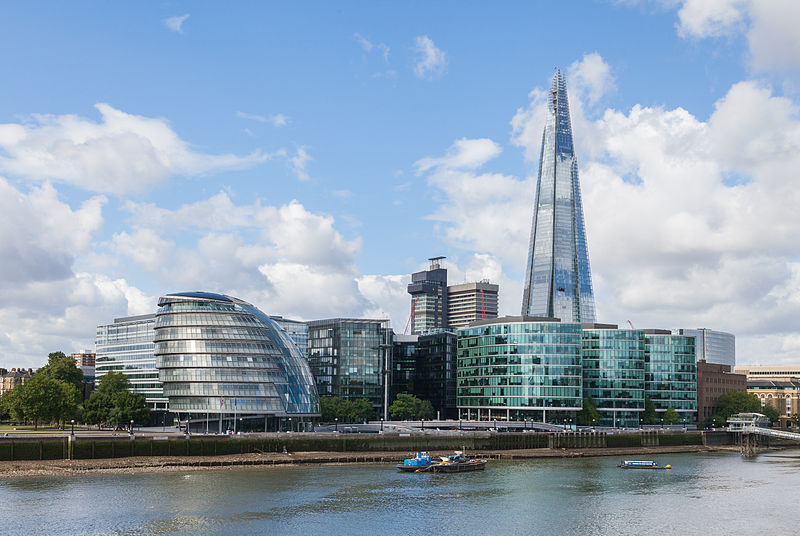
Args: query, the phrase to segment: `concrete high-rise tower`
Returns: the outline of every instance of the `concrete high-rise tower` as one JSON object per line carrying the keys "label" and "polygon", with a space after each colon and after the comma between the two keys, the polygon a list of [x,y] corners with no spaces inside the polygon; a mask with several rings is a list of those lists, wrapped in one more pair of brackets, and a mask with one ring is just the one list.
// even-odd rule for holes
{"label": "concrete high-rise tower", "polygon": [[549,95],[549,111],[544,128],[527,266],[522,305],[522,316],[556,317],[566,322],[595,323],[595,308],[586,240],[577,164],[574,150],[565,77],[559,70],[553,78]]}

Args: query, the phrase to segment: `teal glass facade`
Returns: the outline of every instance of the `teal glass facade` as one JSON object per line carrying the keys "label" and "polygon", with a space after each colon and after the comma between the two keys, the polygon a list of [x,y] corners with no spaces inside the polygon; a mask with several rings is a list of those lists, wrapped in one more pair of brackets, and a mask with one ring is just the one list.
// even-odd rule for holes
{"label": "teal glass facade", "polygon": [[644,408],[645,380],[645,336],[644,331],[589,327],[585,326],[582,332],[583,366],[583,396],[594,400],[601,417],[598,426],[621,427],[637,427],[640,421],[639,417]]}
{"label": "teal glass facade", "polygon": [[697,375],[695,337],[691,336],[675,335],[667,332],[645,330],[645,396],[654,402],[659,420],[667,409],[674,408],[685,422],[694,422],[697,410]]}
{"label": "teal glass facade", "polygon": [[582,408],[581,324],[526,317],[507,317],[492,321],[480,321],[458,331],[457,366],[457,402],[460,418],[507,418],[514,419],[531,418],[552,422],[559,422]]}

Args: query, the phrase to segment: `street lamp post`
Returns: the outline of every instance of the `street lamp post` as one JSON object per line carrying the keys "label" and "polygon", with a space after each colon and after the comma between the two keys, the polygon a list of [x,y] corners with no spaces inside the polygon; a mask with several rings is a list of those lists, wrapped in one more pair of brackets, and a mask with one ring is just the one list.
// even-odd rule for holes
{"label": "street lamp post", "polygon": [[75,421],[73,418],[71,421],[71,436],[75,437],[74,436],[74,427]]}
{"label": "street lamp post", "polygon": [[424,418],[421,418],[421,429],[424,430]]}
{"label": "street lamp post", "polygon": [[338,422],[339,418],[337,416],[335,419],[335,431],[338,432]]}
{"label": "street lamp post", "polygon": [[293,426],[292,419],[291,417],[288,419],[289,423],[289,431],[292,432],[293,432]]}
{"label": "street lamp post", "polygon": [[382,417],[380,420],[380,429],[382,433],[384,429],[384,420]]}
{"label": "street lamp post", "polygon": [[134,421],[132,420],[130,420],[130,435],[133,436],[133,429]]}

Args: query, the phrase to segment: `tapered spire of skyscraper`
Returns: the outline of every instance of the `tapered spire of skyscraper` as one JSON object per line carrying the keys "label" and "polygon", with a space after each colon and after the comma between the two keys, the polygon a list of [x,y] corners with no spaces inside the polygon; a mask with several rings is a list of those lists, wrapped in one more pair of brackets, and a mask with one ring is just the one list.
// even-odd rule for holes
{"label": "tapered spire of skyscraper", "polygon": [[522,306],[522,315],[556,317],[566,322],[595,323],[595,307],[586,240],[577,164],[574,151],[565,76],[558,70],[552,80],[548,105],[549,109],[543,133],[540,161]]}

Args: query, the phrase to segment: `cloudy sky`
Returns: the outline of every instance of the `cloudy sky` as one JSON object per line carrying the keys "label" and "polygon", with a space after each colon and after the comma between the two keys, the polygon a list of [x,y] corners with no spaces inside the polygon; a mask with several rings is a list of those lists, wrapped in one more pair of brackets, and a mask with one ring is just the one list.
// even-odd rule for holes
{"label": "cloudy sky", "polygon": [[92,349],[95,327],[116,317],[153,311],[158,295],[181,290],[216,290],[250,301],[268,313],[304,319],[344,316],[389,317],[400,332],[409,316],[408,274],[425,266],[427,257],[445,255],[452,282],[488,278],[501,285],[501,313],[519,314],[546,90],[556,67],[567,73],[599,321],[645,327],[707,327],[736,333],[739,364],[787,364],[800,360],[800,27],[800,3],[795,0],[676,0],[659,2],[552,2],[252,3],[229,6],[200,2],[118,3],[3,3],[0,7],[0,319],[0,366],[42,366],[48,352]]}

